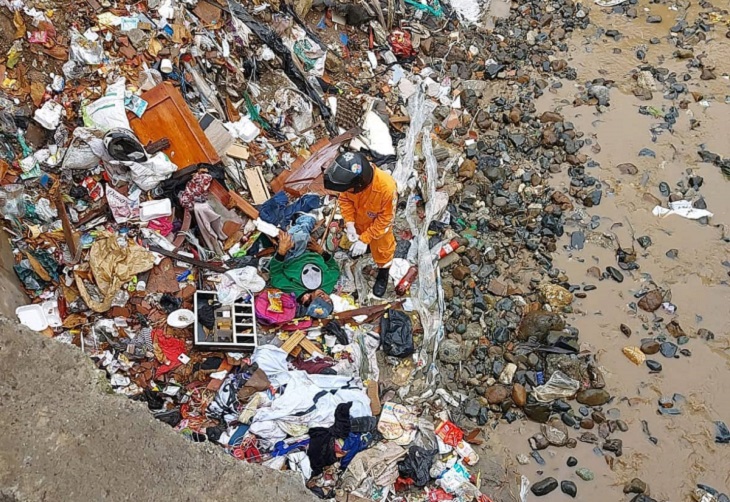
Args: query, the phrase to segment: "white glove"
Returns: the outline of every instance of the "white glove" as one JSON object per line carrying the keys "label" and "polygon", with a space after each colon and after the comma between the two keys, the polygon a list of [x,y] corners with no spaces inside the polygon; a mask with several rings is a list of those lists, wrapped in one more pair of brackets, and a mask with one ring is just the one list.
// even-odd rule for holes
{"label": "white glove", "polygon": [[358,240],[352,245],[351,249],[351,253],[352,257],[357,257],[363,255],[367,250],[367,244],[366,244],[359,240]]}
{"label": "white glove", "polygon": [[357,242],[359,240],[359,236],[355,228],[355,226],[354,222],[349,222],[347,223],[346,224],[346,233],[349,241],[353,243]]}

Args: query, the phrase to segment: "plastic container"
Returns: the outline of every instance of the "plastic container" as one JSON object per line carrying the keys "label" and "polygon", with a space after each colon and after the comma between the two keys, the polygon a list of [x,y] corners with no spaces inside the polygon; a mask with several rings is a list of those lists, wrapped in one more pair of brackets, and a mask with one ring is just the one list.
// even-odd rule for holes
{"label": "plastic container", "polygon": [[398,283],[395,289],[397,295],[402,296],[406,294],[415,280],[418,275],[418,267],[413,264],[408,270],[401,280]]}
{"label": "plastic container", "polygon": [[8,184],[0,188],[0,211],[4,217],[9,218],[15,217],[19,218],[25,216],[25,210],[24,189],[22,185],[18,184]]}

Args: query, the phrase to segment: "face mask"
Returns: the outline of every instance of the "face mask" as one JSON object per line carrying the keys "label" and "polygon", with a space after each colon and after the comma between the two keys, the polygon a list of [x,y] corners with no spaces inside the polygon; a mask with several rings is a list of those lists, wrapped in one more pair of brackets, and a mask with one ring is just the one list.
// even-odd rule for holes
{"label": "face mask", "polygon": [[304,286],[309,290],[316,290],[321,286],[322,282],[322,274],[321,269],[317,266],[313,264],[308,264],[303,267],[301,275],[301,280]]}

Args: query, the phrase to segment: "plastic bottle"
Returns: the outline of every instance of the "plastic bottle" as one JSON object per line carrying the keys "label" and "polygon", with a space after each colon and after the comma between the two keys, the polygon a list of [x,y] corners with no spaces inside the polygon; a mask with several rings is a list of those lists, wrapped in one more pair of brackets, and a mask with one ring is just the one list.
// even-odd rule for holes
{"label": "plastic bottle", "polygon": [[441,247],[435,254],[435,259],[438,260],[442,259],[460,247],[459,241],[455,238],[446,244]]}
{"label": "plastic bottle", "polygon": [[407,272],[399,282],[395,289],[397,295],[402,296],[406,294],[410,288],[418,274],[418,268],[416,265],[412,265]]}

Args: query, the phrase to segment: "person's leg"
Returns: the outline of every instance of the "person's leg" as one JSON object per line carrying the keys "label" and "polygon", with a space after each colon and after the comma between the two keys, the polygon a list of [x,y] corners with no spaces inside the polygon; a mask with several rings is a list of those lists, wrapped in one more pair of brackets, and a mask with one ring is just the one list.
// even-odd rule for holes
{"label": "person's leg", "polygon": [[372,255],[374,261],[378,267],[378,274],[373,289],[373,294],[377,297],[382,298],[385,294],[388,283],[390,266],[394,257],[396,246],[395,237],[391,231],[379,239],[375,240],[370,243],[370,248]]}
{"label": "person's leg", "polygon": [[293,246],[291,250],[285,255],[285,261],[296,258],[305,252],[310,238],[310,235],[316,223],[316,219],[309,214],[299,215],[294,225],[286,232],[292,236]]}

